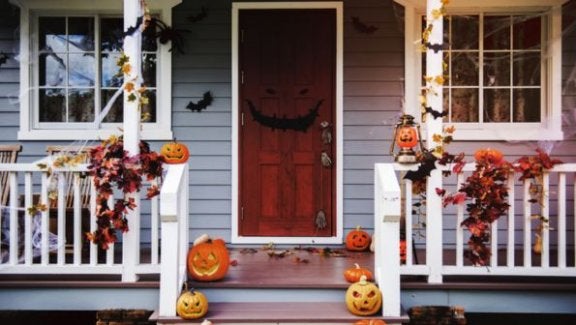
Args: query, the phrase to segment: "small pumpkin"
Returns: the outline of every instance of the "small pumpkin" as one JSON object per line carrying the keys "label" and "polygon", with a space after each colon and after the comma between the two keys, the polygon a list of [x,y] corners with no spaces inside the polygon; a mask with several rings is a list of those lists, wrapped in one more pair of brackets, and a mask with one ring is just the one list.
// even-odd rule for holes
{"label": "small pumpkin", "polygon": [[387,324],[384,320],[378,319],[363,319],[354,323],[354,325],[387,325]]}
{"label": "small pumpkin", "polygon": [[399,243],[400,255],[400,260],[401,264],[405,264],[407,256],[406,257],[407,251],[406,253],[407,247],[406,240],[402,239]]}
{"label": "small pumpkin", "polygon": [[484,148],[476,151],[474,155],[475,160],[479,162],[480,161],[486,161],[492,163],[498,163],[502,161],[503,159],[503,154],[501,151],[491,148]]}
{"label": "small pumpkin", "polygon": [[365,276],[362,276],[360,281],[350,285],[346,292],[345,299],[346,305],[349,311],[353,314],[361,316],[367,316],[372,315],[378,312],[382,305],[382,295],[378,287],[374,284],[367,281]]}
{"label": "small pumpkin", "polygon": [[189,158],[189,151],[188,147],[184,144],[180,142],[176,142],[176,140],[166,143],[162,146],[160,150],[160,154],[164,157],[165,162],[168,164],[181,164],[187,162]]}
{"label": "small pumpkin", "polygon": [[371,240],[371,236],[366,232],[362,230],[359,225],[355,230],[351,230],[347,235],[345,241],[345,245],[346,249],[353,251],[364,251],[370,248]]}
{"label": "small pumpkin", "polygon": [[185,290],[179,297],[177,301],[176,307],[176,311],[177,315],[184,319],[197,319],[202,317],[206,315],[208,311],[208,301],[205,295],[199,291],[189,290]]}
{"label": "small pumpkin", "polygon": [[208,240],[208,241],[197,244],[189,249],[187,257],[187,266],[190,277],[198,281],[215,281],[224,278],[228,270],[230,262],[229,254],[225,242],[221,239]]}
{"label": "small pumpkin", "polygon": [[355,263],[353,267],[346,270],[345,269],[344,276],[345,278],[348,282],[353,283],[357,282],[360,280],[361,276],[366,276],[367,280],[370,281],[373,279],[373,275],[371,271],[365,268],[360,267],[359,263]]}

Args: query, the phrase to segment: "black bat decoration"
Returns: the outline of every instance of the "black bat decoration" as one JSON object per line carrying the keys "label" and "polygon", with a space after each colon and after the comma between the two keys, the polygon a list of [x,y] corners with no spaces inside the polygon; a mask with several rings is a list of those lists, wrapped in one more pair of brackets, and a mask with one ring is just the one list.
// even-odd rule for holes
{"label": "black bat decoration", "polygon": [[441,118],[448,115],[448,111],[445,110],[441,112],[439,112],[430,107],[425,107],[425,112],[430,114],[436,119],[440,117]]}
{"label": "black bat decoration", "polygon": [[362,33],[369,34],[373,34],[378,28],[372,25],[367,25],[364,23],[360,21],[359,17],[352,17],[352,20],[354,28],[358,31]]}
{"label": "black bat decoration", "polygon": [[189,16],[187,19],[190,22],[195,23],[202,20],[207,17],[207,11],[206,7],[202,6],[201,9],[200,13],[197,13],[199,14]]}
{"label": "black bat decoration", "polygon": [[432,170],[436,169],[435,163],[437,159],[435,156],[428,152],[423,152],[423,158],[417,170],[415,171],[411,170],[406,172],[404,179],[407,179],[413,181],[421,180],[429,176]]}
{"label": "black bat decoration", "polygon": [[4,52],[0,52],[0,66],[1,66],[6,63],[9,58],[9,56],[5,53]]}
{"label": "black bat decoration", "polygon": [[143,21],[143,17],[141,16],[137,18],[136,24],[135,26],[131,26],[124,32],[123,37],[130,36],[134,34],[140,27],[141,26]]}
{"label": "black bat decoration", "polygon": [[310,109],[308,114],[304,116],[298,116],[294,118],[286,118],[288,117],[279,118],[275,115],[271,116],[264,115],[261,111],[258,110],[250,100],[246,100],[253,118],[257,122],[264,126],[271,128],[272,130],[279,129],[284,131],[291,130],[306,132],[311,125],[312,125],[319,114],[318,112],[323,100],[321,99],[314,107]]}
{"label": "black bat decoration", "polygon": [[443,49],[443,44],[434,43],[434,44],[427,42],[426,41],[425,45],[427,48],[433,50],[435,54],[436,53],[441,50]]}
{"label": "black bat decoration", "polygon": [[203,98],[196,103],[192,103],[194,102],[190,101],[186,108],[192,111],[200,112],[205,109],[212,104],[213,100],[213,97],[210,91],[203,93]]}

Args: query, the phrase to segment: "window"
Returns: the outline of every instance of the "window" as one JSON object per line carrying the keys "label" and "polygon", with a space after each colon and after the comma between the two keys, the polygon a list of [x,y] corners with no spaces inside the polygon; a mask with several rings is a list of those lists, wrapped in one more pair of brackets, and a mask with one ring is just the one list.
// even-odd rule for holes
{"label": "window", "polygon": [[[561,79],[561,8],[558,1],[542,1],[543,5],[536,7],[518,3],[520,7],[516,8],[490,1],[486,2],[486,8],[468,8],[463,0],[447,6],[448,13],[444,17],[444,61],[447,65],[445,83],[443,89],[444,110],[448,112],[443,122],[456,126],[455,137],[460,140],[559,140],[563,137],[561,127],[561,94],[559,90]],[[419,54],[413,57],[421,68],[414,71],[419,81],[425,73],[425,55]],[[416,15],[421,18],[412,20],[418,25],[411,35],[407,27],[407,35],[419,37],[426,24],[422,15]],[[418,107],[410,113],[419,116]],[[423,8],[412,9],[421,14]]]}
{"label": "window", "polygon": [[[111,109],[104,114],[103,110],[122,85],[124,79],[118,73],[116,62],[122,52],[123,38],[122,1],[102,0],[97,8],[88,8],[86,1],[74,1],[61,10],[51,10],[50,1],[22,0],[21,38],[30,40],[21,44],[21,53],[27,60],[21,60],[21,123],[19,135],[20,140],[90,140],[104,138],[113,133],[117,133],[123,118],[123,100],[121,95],[111,105]],[[142,78],[147,90],[148,103],[142,107],[142,138],[147,139],[171,139],[171,60],[170,45],[160,45],[148,31],[142,34]],[[171,9],[179,0],[163,1],[164,8],[153,8],[152,13],[169,24],[171,19]],[[53,2],[56,7],[63,2]]]}

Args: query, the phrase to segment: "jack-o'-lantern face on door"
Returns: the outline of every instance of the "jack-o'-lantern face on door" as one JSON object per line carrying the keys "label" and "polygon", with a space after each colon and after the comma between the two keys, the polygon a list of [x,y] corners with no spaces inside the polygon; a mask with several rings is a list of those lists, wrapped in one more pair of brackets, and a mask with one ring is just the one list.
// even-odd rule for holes
{"label": "jack-o'-lantern face on door", "polygon": [[200,281],[213,281],[221,279],[226,275],[229,265],[229,255],[224,242],[220,239],[216,239],[193,246],[188,253],[187,261],[188,273],[194,279]]}
{"label": "jack-o'-lantern face on door", "polygon": [[351,285],[348,289],[346,293],[345,299],[348,310],[355,315],[366,316],[375,314],[380,308],[382,304],[382,296],[380,291],[377,286],[372,283],[366,281],[366,277],[363,275],[360,281]]}

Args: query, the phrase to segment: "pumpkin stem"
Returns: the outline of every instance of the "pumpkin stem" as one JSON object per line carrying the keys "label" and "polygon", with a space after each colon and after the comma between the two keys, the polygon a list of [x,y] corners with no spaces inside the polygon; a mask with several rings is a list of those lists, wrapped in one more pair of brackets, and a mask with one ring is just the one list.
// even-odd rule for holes
{"label": "pumpkin stem", "polygon": [[360,269],[360,265],[358,263],[354,263],[354,265],[356,269]]}
{"label": "pumpkin stem", "polygon": [[361,275],[359,282],[362,285],[366,285],[367,283],[367,279],[366,275]]}
{"label": "pumpkin stem", "polygon": [[360,231],[361,230],[361,226],[357,225],[356,228],[357,231]]}

